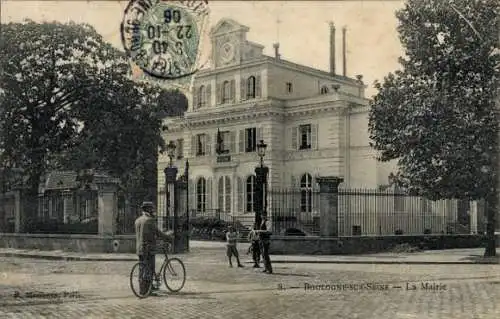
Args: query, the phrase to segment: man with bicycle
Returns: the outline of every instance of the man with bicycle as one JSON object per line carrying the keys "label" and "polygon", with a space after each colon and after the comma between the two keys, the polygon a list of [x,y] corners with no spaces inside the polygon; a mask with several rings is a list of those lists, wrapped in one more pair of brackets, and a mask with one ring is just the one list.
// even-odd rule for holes
{"label": "man with bicycle", "polygon": [[169,242],[173,240],[173,231],[171,231],[164,233],[158,229],[156,217],[154,213],[154,206],[152,202],[145,202],[141,205],[142,215],[136,219],[135,223],[136,243],[136,252],[140,260],[149,270],[150,276],[144,280],[144,269],[140,269],[140,288],[141,294],[144,294],[149,286],[155,272],[155,261],[156,239],[159,238]]}

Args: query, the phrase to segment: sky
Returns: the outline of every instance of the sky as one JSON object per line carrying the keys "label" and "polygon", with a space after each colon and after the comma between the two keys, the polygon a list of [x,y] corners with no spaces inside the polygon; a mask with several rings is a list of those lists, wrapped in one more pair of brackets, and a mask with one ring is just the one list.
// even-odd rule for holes
{"label": "sky", "polygon": [[[337,73],[342,73],[342,46],[341,29],[344,25],[347,29],[347,76],[353,77],[361,73],[368,87],[366,92],[368,97],[376,93],[372,83],[376,80],[382,80],[386,74],[399,68],[397,58],[403,54],[396,29],[398,23],[394,13],[404,5],[403,1],[346,1],[209,1],[210,14],[209,22],[212,27],[222,18],[230,18],[250,28],[247,39],[265,46],[264,54],[274,55],[272,44],[279,41],[281,58],[297,63],[328,71],[329,67],[329,29],[328,22],[333,21],[337,29],[336,44],[336,65]],[[57,1],[1,0],[1,23],[22,21],[27,18],[38,22],[51,21],[87,23],[93,26],[107,41],[120,48],[122,47],[119,28],[127,1],[77,1],[73,0]],[[206,57],[210,54],[207,46]]]}

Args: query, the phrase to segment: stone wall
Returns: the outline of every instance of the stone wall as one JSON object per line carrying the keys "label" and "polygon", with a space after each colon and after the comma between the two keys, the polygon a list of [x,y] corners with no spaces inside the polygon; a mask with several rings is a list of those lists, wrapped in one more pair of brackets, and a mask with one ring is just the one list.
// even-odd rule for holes
{"label": "stone wall", "polygon": [[[70,252],[89,253],[135,253],[135,236],[125,235],[104,236],[94,235],[78,235],[74,234],[70,235],[42,234],[6,234],[4,233],[0,235],[0,248],[29,249],[46,250],[44,251],[54,250],[58,250]],[[117,241],[118,245],[115,244]]]}
{"label": "stone wall", "polygon": [[[374,253],[388,251],[401,244],[407,244],[427,250],[440,249],[469,248],[473,248],[484,247],[484,237],[479,235],[449,235],[407,236],[403,236],[359,237],[342,237],[336,238],[277,236],[273,236],[270,249],[271,254],[296,255],[314,255],[361,254]],[[497,235],[497,246],[500,241]]]}

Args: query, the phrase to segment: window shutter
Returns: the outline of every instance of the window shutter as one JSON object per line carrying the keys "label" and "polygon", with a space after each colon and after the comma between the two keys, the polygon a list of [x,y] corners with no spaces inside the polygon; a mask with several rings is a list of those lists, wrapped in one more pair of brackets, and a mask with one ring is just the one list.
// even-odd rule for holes
{"label": "window shutter", "polygon": [[287,128],[286,135],[284,135],[288,138],[286,138],[287,142],[287,146],[288,150],[293,150],[293,144],[292,146],[293,137],[292,139],[293,132],[293,128]]}
{"label": "window shutter", "polygon": [[208,179],[207,177],[206,192],[206,200],[207,210],[211,210],[213,205],[212,204],[213,197],[212,196],[212,179],[210,176]]}
{"label": "window shutter", "polygon": [[211,154],[211,138],[209,134],[205,134],[205,152],[207,156],[210,156]]}
{"label": "window shutter", "polygon": [[218,182],[218,205],[217,210],[218,208],[221,212],[224,211],[224,177],[219,177]]}
{"label": "window shutter", "polygon": [[257,144],[258,144],[260,140],[264,140],[263,132],[263,128],[262,127],[258,127],[256,130],[256,138]]}
{"label": "window shutter", "polygon": [[259,75],[258,74],[255,78],[255,92],[256,98],[262,97],[261,96],[261,76]]}
{"label": "window shutter", "polygon": [[225,179],[225,190],[224,188],[225,194],[225,206],[224,211],[228,213],[232,213],[231,201],[232,197],[232,188],[231,180],[229,176],[226,176]]}
{"label": "window shutter", "polygon": [[230,82],[230,98],[233,103],[235,102],[235,81],[233,78]]}
{"label": "window shutter", "polygon": [[197,144],[196,135],[194,135],[193,137],[192,135],[191,142],[191,155],[192,157],[196,156],[196,148]]}
{"label": "window shutter", "polygon": [[196,210],[196,205],[195,201],[196,197],[196,184],[194,180],[190,178],[189,183],[189,188],[188,190],[189,194],[188,193],[189,199],[189,211],[191,214],[192,215],[193,210]]}
{"label": "window shutter", "polygon": [[312,124],[311,127],[311,149],[315,150],[316,149],[318,148],[318,125],[316,124]]}
{"label": "window shutter", "polygon": [[237,183],[238,201],[238,205],[237,207],[238,213],[243,213],[244,211],[244,192],[243,181],[241,177],[237,177]]}
{"label": "window shutter", "polygon": [[211,106],[211,84],[207,84],[206,87],[206,105],[207,107]]}
{"label": "window shutter", "polygon": [[198,102],[200,97],[199,94],[199,87],[194,87],[193,90],[193,109],[197,109],[199,107]]}
{"label": "window shutter", "polygon": [[217,103],[218,105],[222,104],[222,94],[223,86],[219,83],[217,83],[216,85]]}
{"label": "window shutter", "polygon": [[242,100],[242,101],[247,99],[247,82],[246,78],[242,77],[241,76],[240,87],[240,100]]}
{"label": "window shutter", "polygon": [[240,130],[239,133],[239,153],[244,153],[246,151],[245,148],[245,142],[246,138],[245,134],[245,130]]}
{"label": "window shutter", "polygon": [[297,150],[298,148],[297,144],[298,140],[298,127],[293,127],[292,130],[291,138],[291,142],[292,150]]}
{"label": "window shutter", "polygon": [[232,131],[231,133],[230,131],[230,153],[232,154],[236,153],[236,131]]}

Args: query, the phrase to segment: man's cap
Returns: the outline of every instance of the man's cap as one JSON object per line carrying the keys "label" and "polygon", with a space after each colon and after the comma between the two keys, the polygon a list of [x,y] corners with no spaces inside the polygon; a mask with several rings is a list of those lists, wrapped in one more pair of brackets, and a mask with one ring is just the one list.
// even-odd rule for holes
{"label": "man's cap", "polygon": [[154,206],[153,202],[149,201],[144,201],[141,206],[141,208],[154,208]]}

